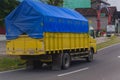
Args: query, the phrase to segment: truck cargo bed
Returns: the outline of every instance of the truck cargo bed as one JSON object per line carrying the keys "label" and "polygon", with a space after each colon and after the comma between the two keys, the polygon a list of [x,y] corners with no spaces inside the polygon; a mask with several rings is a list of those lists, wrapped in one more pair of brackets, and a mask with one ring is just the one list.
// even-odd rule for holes
{"label": "truck cargo bed", "polygon": [[44,33],[44,38],[42,39],[37,39],[31,38],[28,36],[23,35],[16,39],[10,40],[7,41],[7,53],[11,55],[41,55],[46,53],[47,51],[49,54],[58,52],[58,53],[62,51],[68,50],[70,51],[79,49],[88,48],[88,50],[90,46],[89,35],[90,34],[85,33],[81,34],[75,33],[52,33],[46,32],[48,33]]}
{"label": "truck cargo bed", "polygon": [[21,35],[19,38],[11,40],[7,40],[7,54],[14,55],[38,55],[43,54],[44,49],[43,44],[43,40],[41,39],[35,39],[31,38],[26,35]]}

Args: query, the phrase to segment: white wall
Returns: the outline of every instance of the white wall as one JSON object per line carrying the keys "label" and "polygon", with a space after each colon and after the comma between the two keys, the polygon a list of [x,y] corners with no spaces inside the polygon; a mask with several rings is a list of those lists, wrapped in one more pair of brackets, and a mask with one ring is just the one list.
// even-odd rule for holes
{"label": "white wall", "polygon": [[[101,17],[100,20],[101,18],[100,22],[101,20],[101,29],[106,29],[108,22],[108,18],[106,17]],[[90,19],[91,25],[92,27],[93,25],[94,29],[97,29],[97,18],[95,17],[86,17],[89,21]]]}

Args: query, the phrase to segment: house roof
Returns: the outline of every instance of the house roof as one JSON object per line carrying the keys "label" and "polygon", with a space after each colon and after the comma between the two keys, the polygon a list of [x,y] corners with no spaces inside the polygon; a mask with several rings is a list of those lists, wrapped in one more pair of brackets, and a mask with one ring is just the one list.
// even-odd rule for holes
{"label": "house roof", "polygon": [[117,12],[117,8],[114,6],[109,7],[107,8],[109,9],[111,14],[114,15],[115,12]]}
{"label": "house roof", "polygon": [[[90,8],[76,8],[75,10],[85,16],[89,16],[89,17],[93,16],[97,16],[97,12],[96,9]],[[114,7],[108,7],[108,9],[104,8],[101,10],[101,13],[105,13],[106,17],[108,14],[108,12],[113,15],[117,10],[116,7],[112,6]],[[109,8],[109,12],[108,10]]]}
{"label": "house roof", "polygon": [[110,5],[110,4],[103,0],[91,0],[91,2],[92,4],[97,3],[104,3],[106,5]]}
{"label": "house roof", "polygon": [[120,20],[120,11],[118,11],[114,13],[114,17],[117,18],[119,18]]}
{"label": "house roof", "polygon": [[96,10],[92,8],[76,8],[75,10],[85,16],[97,16]]}

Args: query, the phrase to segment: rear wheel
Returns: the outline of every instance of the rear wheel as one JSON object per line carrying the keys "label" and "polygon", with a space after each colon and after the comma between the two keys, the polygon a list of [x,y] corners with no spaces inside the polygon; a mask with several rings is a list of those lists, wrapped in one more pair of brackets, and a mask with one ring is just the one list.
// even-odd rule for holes
{"label": "rear wheel", "polygon": [[68,69],[70,66],[71,59],[69,54],[68,53],[64,53],[62,59],[62,69]]}
{"label": "rear wheel", "polygon": [[52,63],[52,69],[55,70],[61,70],[61,68],[64,69],[68,69],[70,66],[71,59],[69,54],[67,53],[63,53],[59,54],[53,54],[52,57],[52,61],[53,65]]}
{"label": "rear wheel", "polygon": [[62,62],[62,55],[64,54],[53,54],[52,57],[52,70],[61,70]]}
{"label": "rear wheel", "polygon": [[86,61],[88,62],[92,62],[93,60],[93,55],[94,53],[92,49],[89,51],[89,54],[87,58],[86,56]]}

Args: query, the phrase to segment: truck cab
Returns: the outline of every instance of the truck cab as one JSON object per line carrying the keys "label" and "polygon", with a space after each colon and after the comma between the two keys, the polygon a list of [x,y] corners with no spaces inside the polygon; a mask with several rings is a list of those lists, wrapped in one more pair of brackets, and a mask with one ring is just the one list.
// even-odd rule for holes
{"label": "truck cab", "polygon": [[93,47],[95,54],[97,52],[96,43],[96,38],[95,40],[96,37],[94,28],[91,26],[89,26],[89,30],[90,38],[90,43],[91,47]]}

